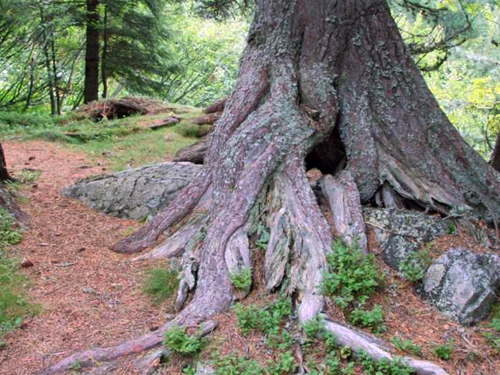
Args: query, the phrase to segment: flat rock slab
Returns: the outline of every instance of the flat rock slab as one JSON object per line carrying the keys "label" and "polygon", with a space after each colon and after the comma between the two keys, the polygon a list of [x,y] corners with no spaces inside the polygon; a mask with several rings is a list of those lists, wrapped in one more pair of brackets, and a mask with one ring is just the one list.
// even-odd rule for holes
{"label": "flat rock slab", "polygon": [[382,209],[364,208],[364,217],[367,226],[372,228],[375,234],[375,238],[383,253],[384,262],[394,269],[400,272],[400,264],[408,260],[411,253],[420,249],[420,244],[424,244],[431,241],[437,237],[447,234],[448,228],[447,222],[441,218],[428,215],[427,214],[413,211],[393,209]]}
{"label": "flat rock slab", "polygon": [[465,249],[453,248],[437,259],[426,271],[423,282],[423,295],[428,298],[438,311],[464,325],[469,325],[477,323],[486,316],[495,298],[500,281],[500,257],[495,254],[483,254],[473,253]]}
{"label": "flat rock slab", "polygon": [[179,191],[191,181],[202,168],[202,166],[183,162],[176,163],[162,163],[112,174],[101,175],[81,180],[61,192],[64,196],[80,200],[90,207],[98,211],[118,217],[129,218],[138,220],[155,214],[163,207],[173,200]]}

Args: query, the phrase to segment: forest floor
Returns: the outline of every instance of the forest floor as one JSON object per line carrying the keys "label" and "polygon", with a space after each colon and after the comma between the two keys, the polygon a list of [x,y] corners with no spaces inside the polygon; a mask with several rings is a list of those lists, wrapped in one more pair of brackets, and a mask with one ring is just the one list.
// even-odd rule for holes
{"label": "forest floor", "polygon": [[[46,141],[31,140],[3,142],[10,170],[16,174],[28,169],[42,172],[37,180],[20,188],[22,208],[31,217],[30,228],[23,233],[23,240],[12,255],[31,261],[34,266],[20,270],[30,279],[29,299],[40,306],[40,312],[24,321],[20,328],[2,338],[6,345],[0,348],[0,374],[11,375],[33,374],[60,359],[78,350],[111,345],[136,337],[155,329],[173,312],[170,300],[158,306],[141,291],[146,270],[165,262],[130,262],[131,257],[110,252],[109,247],[139,226],[137,222],[106,216],[60,195],[60,190],[79,179],[111,169],[114,161],[101,154],[92,155],[81,150]],[[370,241],[370,251],[376,254],[377,264],[386,276],[386,287],[375,296],[371,303],[382,305],[386,329],[380,337],[388,341],[395,336],[411,340],[423,350],[422,358],[436,362],[452,374],[469,375],[496,375],[500,373],[500,360],[480,332],[487,326],[464,328],[437,313],[432,307],[417,297],[412,286],[383,264],[375,242]],[[222,356],[233,353],[240,357],[247,356],[262,364],[269,360],[276,362],[278,354],[267,346],[261,333],[251,332],[247,337],[241,334],[232,311],[216,316],[220,326],[209,338],[207,347],[201,355],[202,360],[210,358],[210,353],[217,352]],[[484,250],[463,233],[438,239],[429,247],[434,257],[454,246],[462,246],[479,251]],[[261,292],[258,285],[244,303],[247,307],[253,304],[261,305],[270,298]],[[435,346],[452,342],[450,361],[439,360],[434,353]],[[136,374],[129,359],[124,359],[119,370],[106,372],[110,374]],[[162,374],[180,374],[182,361],[175,361],[161,370]],[[336,320],[345,320],[341,312],[330,302],[327,311]],[[169,160],[171,153],[167,151],[163,154],[163,160]],[[358,366],[351,373],[361,373]],[[317,351],[311,356],[320,356]]]}

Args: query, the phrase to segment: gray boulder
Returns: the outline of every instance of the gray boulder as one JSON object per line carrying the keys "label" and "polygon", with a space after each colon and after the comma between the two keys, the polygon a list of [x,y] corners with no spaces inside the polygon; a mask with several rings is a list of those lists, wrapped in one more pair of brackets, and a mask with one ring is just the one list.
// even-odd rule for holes
{"label": "gray boulder", "polygon": [[98,211],[115,216],[139,220],[150,215],[154,215],[164,206],[173,200],[179,191],[191,181],[202,168],[202,166],[189,163],[181,162],[177,163],[163,163],[125,171],[113,174],[102,175],[81,180],[74,185],[62,190],[62,194],[68,197],[80,200],[90,207]]}
{"label": "gray boulder", "polygon": [[409,260],[411,253],[420,250],[420,244],[424,244],[434,239],[447,233],[447,225],[446,221],[438,217],[430,216],[424,213],[406,210],[388,209],[379,209],[367,208],[363,211],[366,224],[374,230],[375,238],[383,253],[383,259],[391,268],[400,271],[400,264]]}
{"label": "gray boulder", "polygon": [[456,248],[450,250],[435,261],[428,269],[424,277],[422,294],[431,301],[438,311],[464,325],[475,324],[485,317],[495,299],[497,289],[500,282],[500,257],[495,254],[478,254],[462,249]]}

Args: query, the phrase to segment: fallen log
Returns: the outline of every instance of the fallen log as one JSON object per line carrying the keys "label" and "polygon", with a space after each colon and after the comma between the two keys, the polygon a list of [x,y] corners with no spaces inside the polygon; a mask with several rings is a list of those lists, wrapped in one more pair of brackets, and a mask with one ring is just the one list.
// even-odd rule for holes
{"label": "fallen log", "polygon": [[216,112],[218,113],[213,113],[193,119],[191,123],[198,125],[204,125],[208,124],[211,125],[215,123],[221,116],[221,112]]}
{"label": "fallen log", "polygon": [[227,100],[227,98],[222,98],[224,99],[220,99],[215,102],[207,107],[203,112],[206,114],[221,112],[224,110]]}
{"label": "fallen log", "polygon": [[166,127],[172,126],[178,124],[181,120],[179,117],[175,116],[171,116],[164,119],[163,119],[156,123],[154,123],[148,126],[149,129],[153,130],[157,130]]}
{"label": "fallen log", "polygon": [[206,136],[196,143],[192,145],[179,150],[176,154],[173,160],[175,162],[190,162],[196,164],[203,164],[204,162],[205,156],[208,150],[210,142],[209,139],[210,137]]}

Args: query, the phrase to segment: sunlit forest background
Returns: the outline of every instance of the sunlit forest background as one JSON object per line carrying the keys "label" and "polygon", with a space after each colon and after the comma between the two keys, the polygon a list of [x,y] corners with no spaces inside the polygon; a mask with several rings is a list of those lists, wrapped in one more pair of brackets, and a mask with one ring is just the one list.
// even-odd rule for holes
{"label": "sunlit forest background", "polygon": [[[245,37],[251,18],[251,7],[242,12],[236,8],[226,14],[211,12],[208,2],[153,0],[109,0],[99,2],[100,62],[100,97],[146,96],[171,103],[202,107],[229,94],[237,77],[239,58],[245,46]],[[499,6],[493,1],[464,2],[453,0],[420,0],[412,2],[390,2],[408,46],[435,96],[453,123],[471,145],[485,157],[491,152],[499,126],[499,109],[500,85],[499,80],[500,54]],[[26,126],[26,131],[57,126],[57,115],[65,116],[83,103],[84,94],[86,26],[85,1],[65,1],[1,0],[0,5],[0,128],[3,135],[19,125]]]}

